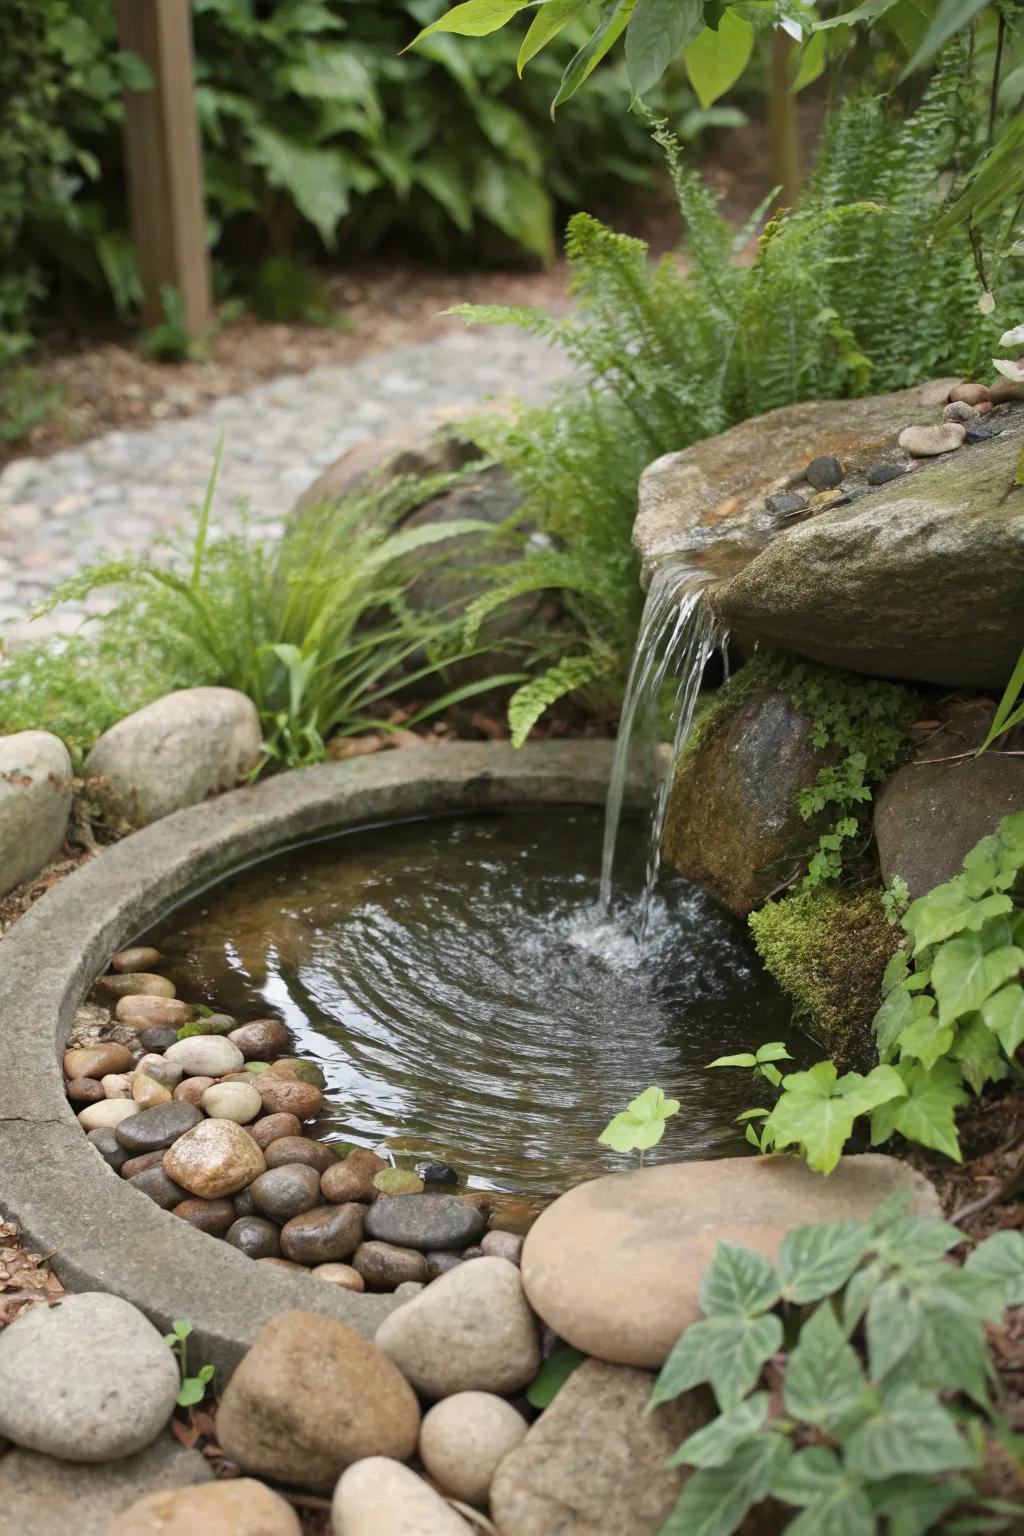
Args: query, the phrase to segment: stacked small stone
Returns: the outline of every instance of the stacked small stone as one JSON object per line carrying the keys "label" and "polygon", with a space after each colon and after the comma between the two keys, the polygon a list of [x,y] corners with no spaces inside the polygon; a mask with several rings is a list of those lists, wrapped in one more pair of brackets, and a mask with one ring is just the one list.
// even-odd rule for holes
{"label": "stacked small stone", "polygon": [[259,1019],[241,1024],[224,1013],[203,1016],[177,996],[173,983],[155,969],[162,958],[154,948],[139,946],[114,956],[111,973],[97,980],[93,995],[115,1004],[115,1024],[93,1043],[74,1045],[63,1055],[68,1097],[96,1150],[131,1186],[174,1215],[261,1263],[301,1272],[348,1290],[392,1292],[407,1281],[423,1285],[472,1257],[498,1253],[517,1262],[521,1238],[499,1230],[489,1232],[486,1210],[456,1194],[425,1191],[457,1180],[447,1164],[422,1164],[419,1173],[394,1168],[370,1148],[356,1148],[343,1157],[305,1132],[322,1108],[324,1077],[316,1065],[288,1055],[292,1037],[279,1019]]}

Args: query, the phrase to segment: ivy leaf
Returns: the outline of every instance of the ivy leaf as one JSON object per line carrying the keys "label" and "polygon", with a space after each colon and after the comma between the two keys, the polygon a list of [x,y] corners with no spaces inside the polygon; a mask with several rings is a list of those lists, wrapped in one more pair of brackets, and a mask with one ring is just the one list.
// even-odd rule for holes
{"label": "ivy leaf", "polygon": [[869,1111],[906,1091],[902,1078],[891,1066],[878,1066],[867,1077],[851,1072],[838,1079],[834,1063],[822,1062],[805,1072],[789,1075],[784,1081],[784,1090],[767,1123],[780,1150],[795,1143],[803,1145],[810,1168],[826,1174],[835,1167],[858,1115]]}
{"label": "ivy leaf", "polygon": [[625,1153],[635,1150],[648,1150],[660,1141],[664,1133],[666,1120],[678,1112],[680,1105],[679,1101],[666,1098],[663,1090],[652,1086],[631,1101],[626,1110],[616,1115],[598,1138],[599,1143],[612,1147],[615,1151]]}
{"label": "ivy leaf", "polygon": [[959,1063],[963,1076],[975,1093],[979,1094],[987,1082],[1001,1080],[1009,1075],[1009,1068],[1001,1051],[997,1037],[987,1028],[978,1015],[973,1015],[959,1025],[949,1052],[950,1056]]}
{"label": "ivy leaf", "polygon": [[1005,1305],[1010,1306],[1024,1305],[1024,1232],[1007,1230],[993,1234],[978,1245],[965,1261],[965,1268],[969,1273],[981,1275],[1005,1286]]}
{"label": "ivy leaf", "polygon": [[1000,876],[1002,846],[996,835],[984,838],[968,853],[963,862],[963,887],[972,898],[980,898],[993,889]]}
{"label": "ivy leaf", "polygon": [[914,998],[911,1003],[926,1003],[926,1007],[917,1009],[899,1037],[898,1044],[901,1059],[918,1059],[927,1070],[948,1053],[954,1038],[954,1029],[952,1023],[942,1028],[935,1017],[932,999]]}
{"label": "ivy leaf", "polygon": [[729,6],[722,15],[716,31],[705,27],[687,47],[684,56],[686,72],[703,109],[707,110],[736,83],[746,68],[752,54],[754,33],[751,23],[734,8]]}
{"label": "ivy leaf", "polygon": [[909,975],[909,967],[904,949],[897,949],[890,957],[884,970],[881,985],[884,998]]}
{"label": "ivy leaf", "polygon": [[1003,987],[986,999],[981,1011],[984,1025],[995,1034],[1007,1055],[1012,1058],[1024,1040],[1024,988],[1018,982]]}
{"label": "ivy leaf", "polygon": [[899,1386],[886,1392],[876,1412],[852,1434],[846,1444],[846,1466],[871,1482],[908,1473],[934,1474],[971,1468],[975,1462],[974,1454],[958,1430],[952,1417],[931,1392],[915,1386]]}
{"label": "ivy leaf", "polygon": [[668,1466],[686,1465],[707,1468],[723,1466],[730,1462],[739,1448],[759,1433],[766,1421],[769,1403],[769,1393],[761,1392],[744,1399],[733,1408],[722,1414],[687,1438],[669,1461]]}
{"label": "ivy leaf", "polygon": [[798,1342],[788,1358],[783,1386],[785,1409],[794,1418],[834,1433],[857,1418],[859,1411],[870,1405],[867,1382],[855,1351],[848,1342],[829,1302],[822,1302],[801,1329]]}
{"label": "ivy leaf", "polygon": [[787,1440],[775,1433],[763,1432],[760,1436],[742,1445],[727,1466],[697,1470],[688,1479],[674,1510],[660,1530],[659,1536],[730,1536],[737,1530],[751,1506],[765,1498],[793,1451]]}
{"label": "ivy leaf", "polygon": [[791,1060],[792,1056],[784,1042],[769,1042],[758,1048],[756,1055],[756,1060],[758,1064],[783,1060]]}
{"label": "ivy leaf", "polygon": [[897,1132],[959,1162],[961,1155],[955,1120],[955,1110],[967,1102],[959,1067],[952,1061],[939,1061],[929,1072],[918,1064],[899,1068],[908,1097],[885,1103],[873,1112],[871,1118],[871,1144],[876,1147]]}
{"label": "ivy leaf", "polygon": [[943,1515],[957,1503],[975,1497],[975,1491],[971,1484],[962,1479],[941,1482],[926,1481],[919,1477],[893,1478],[890,1484],[874,1484],[872,1489],[875,1513],[887,1517],[890,1536],[924,1536],[938,1529]]}
{"label": "ivy leaf", "polygon": [[717,1244],[713,1260],[701,1280],[698,1296],[700,1307],[706,1316],[751,1317],[766,1311],[779,1299],[779,1284],[774,1267],[768,1257],[721,1239]]}
{"label": "ivy leaf", "polygon": [[802,1508],[805,1512],[785,1527],[787,1536],[861,1536],[875,1536],[876,1526],[870,1501],[860,1480],[851,1477],[834,1451],[822,1446],[813,1446],[797,1452],[782,1469],[770,1491],[776,1499]]}
{"label": "ivy leaf", "polygon": [[[874,1018],[873,1027],[881,1060],[885,1063],[892,1057],[903,1030],[909,1025],[913,1016],[912,997],[903,985],[896,984],[889,990]],[[898,951],[893,959],[903,959]],[[906,972],[905,961],[902,969]]]}
{"label": "ivy leaf", "polygon": [[1024,967],[1024,951],[1014,945],[1005,945],[986,951],[981,936],[971,933],[943,944],[936,954],[932,968],[932,987],[938,1000],[940,1025],[951,1023],[968,1013],[980,1010],[987,999],[1005,982],[1017,976]]}
{"label": "ivy leaf", "polygon": [[838,1220],[801,1226],[788,1233],[781,1244],[779,1262],[782,1293],[786,1300],[801,1305],[816,1301],[842,1288],[862,1259],[867,1247],[867,1233],[863,1225],[853,1221]]}
{"label": "ivy leaf", "polygon": [[625,54],[628,78],[634,100],[641,98],[656,85],[669,65],[703,23],[702,0],[638,0],[626,33]]}
{"label": "ivy leaf", "polygon": [[915,954],[932,944],[940,943],[965,929],[977,905],[965,890],[959,876],[914,901],[902,919],[902,926],[913,938]]}
{"label": "ivy leaf", "polygon": [[783,1334],[781,1320],[772,1313],[757,1318],[723,1317],[708,1318],[689,1324],[663,1366],[652,1392],[651,1407],[674,1398],[698,1384],[710,1382],[720,1406],[727,1410],[735,1406],[755,1385],[766,1362],[781,1346]]}

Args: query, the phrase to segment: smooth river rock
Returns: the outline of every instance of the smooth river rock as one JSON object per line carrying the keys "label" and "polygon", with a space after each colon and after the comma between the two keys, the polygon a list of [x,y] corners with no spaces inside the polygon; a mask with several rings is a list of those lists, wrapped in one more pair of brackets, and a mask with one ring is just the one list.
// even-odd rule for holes
{"label": "smooth river rock", "polygon": [[420,1392],[437,1400],[470,1389],[505,1394],[519,1390],[531,1381],[541,1363],[537,1328],[523,1292],[520,1271],[508,1261],[497,1257],[482,1257],[439,1277],[414,1299],[388,1316],[377,1330],[376,1342]]}
{"label": "smooth river rock", "polygon": [[69,1049],[63,1054],[63,1067],[65,1075],[70,1079],[81,1077],[100,1079],[108,1074],[130,1071],[132,1064],[132,1054],[125,1046],[111,1042],[102,1042],[92,1046]]}
{"label": "smooth river rock", "polygon": [[241,1069],[244,1065],[244,1059],[239,1048],[226,1038],[214,1035],[197,1035],[178,1041],[166,1050],[166,1059],[180,1065],[188,1076],[206,1076],[216,1078]]}
{"label": "smooth river rock", "polygon": [[163,1166],[165,1172],[192,1195],[214,1200],[232,1194],[248,1185],[265,1171],[265,1161],[259,1148],[240,1126],[229,1120],[209,1119],[203,1121],[178,1139],[164,1155]]}
{"label": "smooth river rock", "polygon": [[427,1471],[447,1495],[481,1508],[486,1507],[494,1475],[500,1462],[523,1441],[528,1429],[526,1421],[508,1401],[493,1394],[477,1392],[466,1392],[453,1395],[434,1405],[424,1417],[420,1432],[419,1457]]}
{"label": "smooth river rock", "polygon": [[348,1259],[355,1253],[362,1240],[364,1207],[356,1202],[342,1205],[319,1205],[289,1219],[282,1229],[281,1239],[284,1255],[294,1262],[310,1266]]}
{"label": "smooth river rock", "polygon": [[288,1164],[305,1164],[321,1175],[339,1163],[336,1155],[328,1146],[301,1136],[286,1136],[275,1139],[264,1149],[268,1170]]}
{"label": "smooth river rock", "polygon": [[366,1215],[366,1231],[369,1238],[426,1251],[460,1250],[478,1241],[486,1230],[486,1217],[477,1207],[453,1195],[435,1194],[396,1195],[373,1203]]}
{"label": "smooth river rock", "polygon": [[281,1257],[280,1231],[276,1224],[267,1218],[252,1216],[240,1216],[229,1227],[225,1235],[226,1241],[252,1259],[277,1258]]}
{"label": "smooth river rock", "polygon": [[187,1132],[202,1122],[202,1114],[194,1104],[172,1100],[140,1111],[136,1116],[118,1125],[116,1135],[121,1144],[132,1154],[166,1149]]}
{"label": "smooth river rock", "polygon": [[292,1507],[279,1495],[258,1481],[243,1478],[152,1493],[137,1501],[110,1526],[109,1536],[301,1536],[300,1522]]}
{"label": "smooth river rock", "polygon": [[320,1179],[316,1171],[304,1164],[294,1163],[267,1170],[255,1179],[250,1187],[250,1195],[257,1209],[278,1222],[285,1223],[295,1216],[312,1209],[320,1203]]}
{"label": "smooth river rock", "polygon": [[431,1278],[426,1258],[420,1251],[378,1241],[360,1243],[352,1259],[352,1264],[369,1289],[383,1291],[395,1291],[399,1285],[410,1282],[425,1282]]}
{"label": "smooth river rock", "polygon": [[255,1088],[245,1082],[226,1082],[213,1085],[205,1091],[200,1102],[202,1108],[209,1116],[230,1119],[241,1125],[251,1122],[262,1113],[262,1100]]}
{"label": "smooth river rock", "polygon": [[710,1399],[692,1392],[650,1414],[646,1412],[655,1378],[652,1373],[589,1359],[577,1368],[519,1446],[501,1461],[491,1487],[491,1513],[503,1536],[611,1536],[656,1536],[673,1508],[684,1481],[684,1471],[665,1465],[685,1438],[711,1417]]}
{"label": "smooth river rock", "polygon": [[369,1148],[355,1148],[342,1160],[336,1160],[334,1166],[325,1171],[320,1185],[325,1199],[342,1203],[353,1200],[371,1203],[377,1199],[379,1192],[374,1183],[375,1175],[388,1167],[386,1161]]}
{"label": "smooth river rock", "polygon": [[73,771],[68,751],[59,737],[42,730],[27,730],[0,737],[0,897],[40,872],[63,846],[73,795]]}
{"label": "smooth river rock", "polygon": [[396,1461],[373,1457],[361,1461],[347,1470],[337,1484],[332,1503],[332,1529],[335,1536],[472,1536],[473,1528],[420,1477]]}
{"label": "smooth river rock", "polygon": [[[545,1209],[527,1236],[522,1255],[522,1280],[531,1306],[559,1336],[588,1355],[632,1366],[659,1368],[685,1328],[701,1316],[697,1287],[720,1239],[775,1257],[786,1232],[808,1223],[845,1218],[863,1219],[894,1190],[910,1191],[916,1214],[940,1215],[938,1196],[927,1179],[897,1159],[879,1154],[847,1156],[827,1179],[811,1172],[800,1158],[781,1155],[671,1164],[602,1177],[577,1186]],[[412,1307],[394,1314],[381,1327],[394,1326]],[[466,1274],[477,1272],[484,1260],[463,1266]],[[427,1295],[451,1281],[455,1276],[434,1283]]]}
{"label": "smooth river rock", "polygon": [[291,1044],[291,1036],[285,1025],[276,1018],[252,1021],[231,1030],[228,1037],[241,1050],[246,1061],[268,1061],[288,1050]]}
{"label": "smooth river rock", "polygon": [[283,1138],[299,1137],[301,1133],[301,1123],[296,1115],[289,1113],[266,1114],[245,1128],[263,1151],[276,1140]]}
{"label": "smooth river rock", "polygon": [[86,792],[109,820],[118,825],[140,827],[184,807],[197,804],[214,792],[232,788],[260,759],[262,735],[258,711],[246,694],[222,687],[199,687],[173,692],[121,720],[99,738],[86,759],[84,770]]}
{"label": "smooth river rock", "polygon": [[101,1128],[115,1128],[123,1121],[140,1113],[140,1106],[130,1099],[105,1099],[88,1105],[78,1113],[77,1119],[87,1132]]}
{"label": "smooth river rock", "polygon": [[329,1492],[346,1466],[365,1457],[382,1456],[404,1461],[415,1449],[420,1423],[420,1408],[409,1384],[382,1352],[340,1321],[300,1311],[278,1314],[262,1329],[226,1387],[217,1416],[218,1439],[226,1454],[250,1473]]}
{"label": "smooth river rock", "polygon": [[[138,1030],[166,1029],[175,1031],[190,1021],[192,1010],[190,1005],[175,997],[163,997],[140,993],[118,997],[115,1014],[118,1021]],[[173,1036],[169,1039],[164,1038],[164,1048],[177,1037]]]}
{"label": "smooth river rock", "polygon": [[57,1307],[31,1307],[0,1333],[0,1380],[7,1385],[0,1393],[0,1435],[20,1446],[74,1462],[98,1462],[132,1454],[149,1445],[160,1433],[173,1411],[179,1385],[178,1365],[157,1330],[135,1307],[115,1296],[97,1292],[85,1292],[65,1297]]}

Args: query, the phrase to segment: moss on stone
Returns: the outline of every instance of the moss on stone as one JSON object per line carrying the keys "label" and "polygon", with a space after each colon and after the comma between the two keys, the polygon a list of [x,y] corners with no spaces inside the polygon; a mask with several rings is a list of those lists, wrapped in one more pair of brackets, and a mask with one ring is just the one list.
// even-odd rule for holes
{"label": "moss on stone", "polygon": [[898,926],[889,925],[883,910],[880,890],[871,883],[852,887],[822,887],[769,902],[750,915],[748,921],[765,968],[794,1002],[794,1020],[819,1040],[832,1058],[842,1065],[862,1067],[876,1059],[871,1023],[881,1001],[880,988],[882,973],[902,934]]}

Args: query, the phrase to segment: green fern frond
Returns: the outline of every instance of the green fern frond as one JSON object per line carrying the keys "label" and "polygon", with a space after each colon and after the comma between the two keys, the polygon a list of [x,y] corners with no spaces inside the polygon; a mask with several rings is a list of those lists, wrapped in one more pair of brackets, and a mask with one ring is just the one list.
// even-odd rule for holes
{"label": "green fern frond", "polygon": [[599,680],[603,674],[600,665],[592,654],[565,658],[542,674],[519,687],[509,701],[508,716],[513,746],[519,747],[523,745],[534,726],[547,709],[562,698]]}

